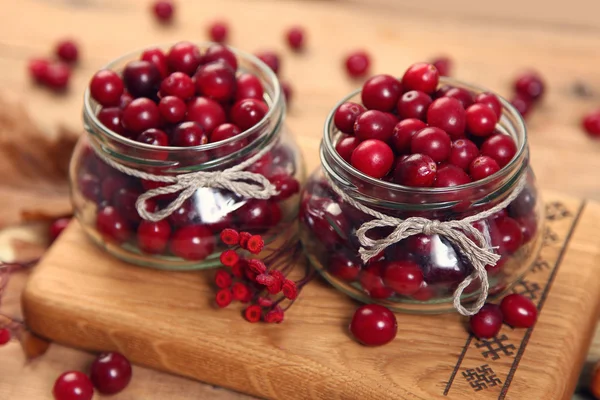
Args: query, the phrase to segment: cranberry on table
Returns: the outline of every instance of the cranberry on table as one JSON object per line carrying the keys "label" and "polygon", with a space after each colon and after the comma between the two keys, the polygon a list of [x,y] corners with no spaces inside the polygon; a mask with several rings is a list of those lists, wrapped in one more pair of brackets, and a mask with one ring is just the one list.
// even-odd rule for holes
{"label": "cranberry on table", "polygon": [[495,337],[499,332],[502,326],[503,320],[502,312],[499,306],[494,304],[486,303],[479,311],[478,313],[470,317],[469,323],[471,332],[480,339],[487,339]]}
{"label": "cranberry on table", "polygon": [[452,61],[449,57],[445,56],[441,56],[431,61],[433,62],[430,63],[437,69],[440,76],[444,76],[447,77],[451,76],[451,73],[453,65]]}
{"label": "cranberry on table", "polygon": [[393,340],[396,336],[397,332],[397,322],[394,314],[388,309],[380,305],[372,304],[368,304],[360,307],[354,313],[350,326],[350,331],[355,339],[362,344],[368,346],[378,346],[386,344]]}
{"label": "cranberry on table", "polygon": [[338,153],[346,162],[350,163],[351,159],[352,153],[359,144],[360,140],[355,136],[343,135],[346,136],[341,138],[337,143],[335,148]]}
{"label": "cranberry on table", "polygon": [[444,93],[444,97],[454,98],[454,99],[458,100],[465,109],[472,105],[474,102],[472,93],[466,89],[457,87],[452,87]]}
{"label": "cranberry on table", "polygon": [[364,51],[354,51],[347,56],[345,60],[346,69],[349,75],[354,78],[365,76],[369,70],[370,64],[370,58],[369,54]]}
{"label": "cranberry on table", "polygon": [[545,86],[543,81],[539,75],[535,72],[526,72],[519,76],[516,80],[514,84],[514,88],[517,94],[525,98],[535,101],[539,100],[543,95],[545,90]]}
{"label": "cranberry on table", "polygon": [[254,126],[262,120],[268,112],[268,108],[264,102],[256,99],[244,99],[236,102],[232,107],[230,111],[230,116],[231,122],[238,126],[238,127],[244,131]]}
{"label": "cranberry on table", "polygon": [[382,178],[389,172],[392,167],[394,160],[394,155],[390,147],[383,141],[374,139],[370,139],[362,142],[356,147],[351,156],[351,165],[372,178]]}
{"label": "cranberry on table", "polygon": [[359,279],[362,288],[368,295],[368,296],[374,299],[383,299],[388,298],[394,295],[394,291],[390,288],[386,286],[383,280],[383,275],[385,268],[384,262],[374,262],[361,271]]}
{"label": "cranberry on table", "polygon": [[93,99],[103,106],[118,106],[124,90],[124,84],[118,74],[113,71],[104,69],[97,72],[93,77],[90,83],[90,93]]}
{"label": "cranberry on table", "polygon": [[137,98],[130,103],[122,112],[122,123],[125,128],[135,133],[140,133],[148,129],[158,127],[160,120],[160,115],[157,104],[147,98]]}
{"label": "cranberry on table", "polygon": [[436,178],[433,187],[451,187],[458,186],[470,183],[471,179],[467,173],[462,169],[453,165],[449,164],[438,168]]}
{"label": "cranberry on table", "polygon": [[523,242],[523,237],[520,225],[517,221],[509,217],[496,219],[495,223],[500,236],[502,250],[506,251],[507,253],[511,254],[515,252],[519,249]]}
{"label": "cranberry on table", "polygon": [[474,159],[479,155],[479,150],[477,146],[471,141],[467,139],[458,139],[452,142],[452,146],[448,160],[449,163],[458,167],[464,170],[468,170],[469,166]]}
{"label": "cranberry on table", "polygon": [[394,127],[394,123],[384,112],[376,110],[368,110],[359,115],[355,120],[354,129],[354,133],[357,138],[361,140],[374,139],[383,141],[387,141],[392,135]]}
{"label": "cranberry on table", "polygon": [[59,218],[52,222],[49,229],[50,238],[51,242],[55,241],[66,228],[70,222],[72,218]]}
{"label": "cranberry on table", "polygon": [[187,260],[202,261],[214,251],[215,243],[214,235],[210,229],[201,225],[189,225],[180,228],[174,232],[170,240],[169,247],[170,251],[176,256],[180,257]]}
{"label": "cranberry on table", "polygon": [[350,282],[356,280],[361,270],[361,265],[355,262],[349,258],[342,254],[338,253],[334,253],[329,260],[327,268],[327,271],[331,274],[343,280]]}
{"label": "cranberry on table", "polygon": [[466,113],[460,102],[454,98],[442,97],[433,101],[429,107],[427,113],[427,123],[431,126],[439,128],[445,131],[453,139],[463,138],[466,125]]}
{"label": "cranberry on table", "polygon": [[226,122],[227,122],[225,111],[219,103],[211,99],[204,97],[196,97],[189,102],[187,106],[187,120],[197,122],[209,133],[218,126]]}
{"label": "cranberry on table", "polygon": [[493,109],[483,104],[475,104],[466,109],[466,125],[469,132],[476,136],[489,136],[494,132],[497,121],[496,115]]}
{"label": "cranberry on table", "polygon": [[488,156],[479,156],[473,160],[469,166],[469,174],[474,181],[480,180],[492,175],[500,170],[498,163],[492,158]]}
{"label": "cranberry on table", "polygon": [[409,67],[402,78],[402,86],[405,91],[416,90],[428,93],[434,93],[437,88],[439,78],[439,74],[437,70],[433,65],[426,63],[416,63]]}
{"label": "cranberry on table", "polygon": [[486,139],[480,148],[481,154],[493,158],[501,168],[508,164],[516,154],[517,150],[516,144],[510,136],[502,134],[495,134]]}
{"label": "cranberry on table", "polygon": [[45,75],[43,83],[50,88],[56,90],[63,90],[67,88],[70,78],[71,72],[71,68],[67,64],[60,62],[54,62],[49,65]]}
{"label": "cranberry on table", "polygon": [[124,134],[124,129],[122,125],[122,114],[121,110],[117,107],[105,107],[100,110],[97,116],[98,120],[107,128],[112,131],[119,134]]}
{"label": "cranberry on table", "polygon": [[440,162],[444,161],[449,157],[451,149],[451,140],[449,135],[441,129],[433,127],[427,127],[416,133],[413,137],[411,143],[411,152],[414,154],[423,154],[428,156],[436,162]]}
{"label": "cranberry on table", "polygon": [[227,46],[220,44],[213,44],[207,49],[203,59],[203,63],[208,64],[219,61],[223,62],[231,68],[234,72],[238,69],[238,64],[236,55]]}
{"label": "cranberry on table", "polygon": [[397,111],[399,116],[403,119],[413,118],[421,120],[426,120],[427,111],[432,101],[431,97],[425,93],[420,91],[413,90],[405,93],[401,96],[397,103]]}
{"label": "cranberry on table", "polygon": [[137,243],[139,248],[144,252],[151,254],[160,254],[164,252],[167,247],[168,242],[171,232],[170,224],[165,220],[155,222],[149,221],[142,221],[139,226],[137,232]]}
{"label": "cranberry on table", "polygon": [[402,91],[401,83],[394,77],[389,75],[382,74],[380,75],[376,75],[368,79],[363,85],[361,93],[362,104],[368,109],[372,109],[382,111],[391,111],[395,108]]}
{"label": "cranberry on table", "polygon": [[237,88],[235,96],[236,100],[240,100],[250,98],[261,100],[263,99],[264,91],[263,87],[258,77],[252,74],[248,73],[243,73],[237,77],[236,84]]}
{"label": "cranberry on table", "polygon": [[48,69],[50,65],[50,60],[37,58],[29,61],[28,68],[31,76],[35,82],[39,83],[43,83],[46,77]]}
{"label": "cranberry on table", "polygon": [[118,212],[116,208],[111,206],[107,206],[99,210],[96,219],[96,227],[101,234],[109,240],[119,243],[124,243],[131,237],[131,231],[128,220]]}
{"label": "cranberry on table", "polygon": [[415,118],[407,118],[397,123],[394,128],[390,142],[393,148],[398,154],[409,153],[412,139],[417,132],[427,127],[427,124],[420,120]]}
{"label": "cranberry on table", "polygon": [[132,368],[130,363],[126,357],[119,353],[115,352],[102,353],[95,359],[90,368],[90,377],[94,386],[101,394],[110,395],[118,393],[127,387],[132,377]]}
{"label": "cranberry on table", "polygon": [[210,24],[208,31],[210,39],[215,42],[222,43],[226,41],[228,36],[229,30],[228,24],[224,21],[215,21]]}
{"label": "cranberry on table", "polygon": [[516,94],[510,101],[513,106],[523,117],[526,117],[530,111],[533,105],[533,103],[531,99],[522,96],[518,94]]}
{"label": "cranberry on table", "polygon": [[524,296],[519,294],[511,294],[504,297],[500,305],[504,320],[505,323],[515,328],[529,328],[533,326],[537,319],[538,310],[531,300]]}
{"label": "cranberry on table", "polygon": [[488,92],[478,94],[475,98],[475,103],[482,104],[486,105],[492,109],[496,115],[497,119],[499,120],[502,114],[502,105],[499,100],[497,96],[492,93]]}
{"label": "cranberry on table", "polygon": [[163,23],[171,22],[173,15],[174,11],[174,7],[173,3],[169,0],[158,0],[154,2],[153,9],[154,14],[159,21]]}
{"label": "cranberry on table", "polygon": [[304,48],[305,42],[305,33],[304,29],[300,26],[293,26],[287,30],[286,34],[286,38],[287,42],[291,49],[296,51],[300,51]]}
{"label": "cranberry on table", "polygon": [[362,105],[352,102],[346,102],[341,105],[337,109],[334,114],[334,123],[337,129],[344,133],[349,134],[354,133],[354,126],[355,122],[359,115],[366,111]]}
{"label": "cranberry on table", "polygon": [[228,65],[223,62],[215,62],[200,66],[194,76],[197,93],[220,102],[226,102],[230,100],[234,97],[236,88],[236,80],[234,72]]}
{"label": "cranberry on table", "polygon": [[394,171],[394,182],[401,185],[417,187],[428,187],[432,186],[435,180],[437,172],[437,167],[435,161],[429,156],[421,154],[412,154],[399,162]]}
{"label": "cranberry on table", "polygon": [[59,376],[55,382],[53,389],[53,396],[55,400],[91,400],[94,393],[94,388],[91,381],[84,373],[77,371],[68,371]]}
{"label": "cranberry on table", "polygon": [[168,146],[169,142],[167,134],[163,131],[155,128],[151,128],[141,133],[136,139],[138,142],[156,146]]}
{"label": "cranberry on table", "polygon": [[582,123],[584,129],[590,137],[600,138],[600,110],[596,110],[586,115],[583,120]]}
{"label": "cranberry on table", "polygon": [[393,261],[386,264],[383,274],[383,278],[385,285],[393,290],[398,294],[402,295],[409,296],[417,292],[420,288],[423,282],[423,275],[419,266],[415,263],[411,261]]}
{"label": "cranberry on table", "polygon": [[184,101],[178,97],[172,96],[164,96],[160,101],[158,105],[159,111],[162,118],[166,121],[170,123],[177,123],[181,121],[185,118],[187,111],[187,107]]}
{"label": "cranberry on table", "polygon": [[70,39],[65,39],[67,40],[62,40],[57,44],[56,51],[57,56],[63,61],[69,63],[74,63],[78,60],[79,54],[78,46],[74,41]]}
{"label": "cranberry on table", "polygon": [[271,51],[262,51],[255,54],[258,58],[262,61],[276,74],[278,74],[280,67],[280,58],[275,52]]}
{"label": "cranberry on table", "polygon": [[161,49],[157,48],[149,48],[144,51],[141,55],[140,60],[150,62],[154,64],[160,72],[161,78],[165,78],[168,75],[169,71],[168,72],[167,58],[165,54]]}
{"label": "cranberry on table", "polygon": [[202,57],[199,48],[195,45],[189,42],[178,42],[171,47],[167,55],[167,64],[172,72],[179,71],[191,76],[196,70],[202,61]]}
{"label": "cranberry on table", "polygon": [[208,143],[208,137],[205,131],[200,124],[190,121],[179,124],[172,133],[172,145],[180,147],[190,147],[197,146]]}
{"label": "cranberry on table", "polygon": [[11,337],[11,333],[10,333],[9,329],[5,328],[1,328],[3,329],[0,329],[0,346],[2,346],[6,344],[10,341]]}

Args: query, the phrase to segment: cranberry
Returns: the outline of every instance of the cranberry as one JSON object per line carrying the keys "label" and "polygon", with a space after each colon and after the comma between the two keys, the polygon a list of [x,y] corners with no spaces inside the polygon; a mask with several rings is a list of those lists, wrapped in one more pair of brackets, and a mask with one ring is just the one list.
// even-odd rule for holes
{"label": "cranberry", "polygon": [[303,201],[300,206],[300,219],[312,232],[317,238],[327,246],[332,246],[345,243],[348,239],[341,236],[350,230],[348,221],[340,205],[327,198],[314,197],[311,201]]}
{"label": "cranberry", "polygon": [[536,193],[526,186],[522,191],[512,203],[508,206],[509,214],[513,217],[520,217],[529,215],[533,210],[536,204]]}
{"label": "cranberry", "polygon": [[428,108],[432,101],[430,97],[426,93],[414,90],[405,93],[401,96],[397,104],[397,110],[398,114],[402,119],[413,118],[421,120],[425,120]]}
{"label": "cranberry", "polygon": [[191,78],[187,75],[181,72],[174,72],[167,77],[163,80],[160,86],[160,92],[161,96],[175,96],[183,100],[186,100],[192,97],[195,93],[195,88],[194,83]]}
{"label": "cranberry", "polygon": [[431,64],[437,69],[440,76],[444,76],[446,77],[451,76],[452,64],[453,64],[451,59],[450,58],[445,56],[441,56],[432,61]]}
{"label": "cranberry", "polygon": [[539,75],[535,72],[527,72],[518,77],[514,85],[515,90],[517,94],[525,98],[535,101],[539,100],[543,96],[545,87],[544,83]]}
{"label": "cranberry", "polygon": [[416,133],[413,137],[411,143],[411,151],[413,154],[420,153],[428,156],[436,162],[440,162],[444,161],[449,157],[451,149],[451,141],[449,136],[441,129],[433,127],[427,127]]}
{"label": "cranberry", "polygon": [[121,214],[119,214],[115,208],[111,206],[107,206],[99,210],[97,215],[96,224],[98,230],[106,239],[115,241],[118,243],[122,243],[127,241],[131,234],[129,223]]}
{"label": "cranberry", "polygon": [[[211,132],[209,139],[209,143],[217,142],[229,139],[238,135],[241,133],[241,129],[235,125],[228,123],[220,125]],[[222,146],[214,150],[213,153],[216,157],[223,157],[238,151],[246,146],[248,142],[246,138],[239,139]]]}
{"label": "cranberry", "polygon": [[226,117],[225,112],[219,103],[211,99],[203,97],[197,97],[190,101],[187,106],[187,120],[197,122],[203,127],[206,132],[210,133],[218,126],[226,122]]}
{"label": "cranberry", "polygon": [[201,125],[196,122],[190,121],[179,124],[172,133],[172,145],[179,147],[190,147],[202,145],[208,143],[208,137]]}
{"label": "cranberry", "polygon": [[327,267],[327,271],[334,276],[340,279],[350,282],[356,280],[361,270],[361,266],[345,256],[339,253],[333,253],[330,258]]}
{"label": "cranberry", "polygon": [[148,129],[157,127],[159,125],[160,115],[157,105],[151,100],[147,98],[137,98],[130,103],[122,112],[122,123],[125,128],[136,133],[140,133]]}
{"label": "cranberry", "polygon": [[360,283],[363,289],[371,298],[378,299],[384,299],[393,296],[394,293],[392,289],[385,286],[382,276],[385,268],[384,262],[376,262],[371,264],[361,271],[359,278]]}
{"label": "cranberry", "polygon": [[168,146],[169,142],[167,134],[163,131],[155,128],[151,128],[143,132],[137,137],[136,141],[143,143],[156,146]]}
{"label": "cranberry", "polygon": [[517,251],[523,242],[523,237],[522,233],[521,228],[517,221],[509,217],[496,220],[496,226],[500,234],[501,243],[504,250],[509,253],[513,253]]}
{"label": "cranberry", "polygon": [[284,98],[285,101],[287,106],[290,104],[293,96],[293,92],[292,87],[288,82],[284,81],[280,81],[280,83]]}
{"label": "cranberry", "polygon": [[427,285],[427,283],[423,281],[423,284],[421,288],[417,292],[412,295],[412,299],[419,301],[424,302],[431,300],[435,295],[436,297],[436,290],[431,286]]}
{"label": "cranberry", "polygon": [[538,223],[537,218],[535,214],[531,214],[526,216],[518,218],[517,221],[521,229],[522,236],[523,240],[523,244],[527,243],[532,240],[535,236],[538,227]]}
{"label": "cranberry", "polygon": [[186,116],[187,108],[185,102],[178,97],[172,96],[164,96],[160,101],[158,105],[160,116],[166,121],[170,123],[177,123],[183,120]]}
{"label": "cranberry", "polygon": [[199,94],[213,99],[219,102],[226,102],[230,100],[234,97],[236,88],[236,79],[233,70],[226,64],[222,62],[214,62],[199,67],[194,77],[197,91]]}
{"label": "cranberry", "polygon": [[469,173],[471,177],[474,181],[480,180],[492,175],[500,170],[498,163],[492,158],[488,156],[479,156],[473,160],[469,166]]}
{"label": "cranberry", "polygon": [[439,74],[437,70],[433,65],[425,63],[416,63],[409,67],[402,78],[402,86],[405,91],[416,90],[428,93],[434,93],[437,87],[439,78]]}
{"label": "cranberry", "polygon": [[43,83],[52,89],[57,90],[63,90],[67,88],[69,82],[71,71],[70,67],[66,64],[61,62],[56,62],[49,65],[45,75]]}
{"label": "cranberry", "polygon": [[50,226],[49,229],[50,238],[51,242],[54,242],[67,227],[71,220],[71,218],[61,218],[54,220]]}
{"label": "cranberry", "polygon": [[286,38],[290,48],[296,51],[300,51],[304,48],[305,42],[305,32],[303,28],[299,26],[294,26],[289,29],[286,33]]}
{"label": "cranberry", "polygon": [[354,51],[347,56],[345,62],[346,69],[349,75],[354,78],[361,77],[366,75],[369,69],[370,65],[370,56],[364,51]]}
{"label": "cranberry", "polygon": [[98,177],[94,175],[87,173],[83,173],[78,179],[78,185],[84,197],[89,200],[95,202],[99,201],[100,191],[100,183]]}
{"label": "cranberry", "polygon": [[248,73],[244,73],[237,77],[237,81],[236,100],[240,100],[250,98],[261,100],[263,99],[264,91],[263,87],[259,78],[252,74]]}
{"label": "cranberry", "polygon": [[385,142],[374,139],[369,139],[360,143],[353,152],[351,158],[351,165],[367,175],[376,178],[383,178],[390,170],[394,161],[394,156],[392,150]]}
{"label": "cranberry", "polygon": [[165,219],[157,222],[146,221],[142,221],[139,226],[137,232],[137,239],[138,247],[144,252],[151,254],[160,254],[164,252],[167,246],[171,230],[169,223]]}
{"label": "cranberry", "polygon": [[271,51],[263,51],[255,54],[257,58],[258,58],[263,62],[276,74],[278,74],[280,67],[280,58],[275,52]]}
{"label": "cranberry", "polygon": [[479,155],[479,150],[475,144],[471,141],[466,139],[456,139],[452,144],[452,148],[448,159],[449,163],[458,167],[464,170],[468,170],[469,166],[474,159]]}
{"label": "cranberry", "polygon": [[337,129],[344,133],[350,134],[354,133],[354,126],[355,122],[359,115],[365,112],[365,108],[361,105],[356,103],[350,102],[346,102],[339,106],[334,115],[334,123]]}
{"label": "cranberry", "polygon": [[153,63],[146,61],[133,61],[128,63],[123,72],[123,81],[129,93],[136,97],[154,97],[156,94],[160,84],[161,76],[159,70]]}
{"label": "cranberry", "polygon": [[497,122],[497,118],[493,109],[483,104],[475,104],[466,109],[466,125],[469,132],[476,136],[488,136],[493,133]]}
{"label": "cranberry", "polygon": [[345,135],[345,137],[340,138],[336,145],[336,150],[341,157],[347,162],[350,163],[352,154],[355,149],[359,144],[360,140],[354,136],[349,136]]}
{"label": "cranberry", "polygon": [[253,199],[246,202],[244,206],[240,208],[237,215],[240,222],[240,225],[243,230],[256,231],[263,231],[274,225],[271,213],[278,207],[277,204],[268,200]]}
{"label": "cranberry", "polygon": [[102,180],[100,193],[101,192],[102,199],[106,200],[110,202],[117,191],[122,188],[130,185],[128,178],[124,175],[119,173],[119,174],[110,175],[106,177]]}
{"label": "cranberry", "polygon": [[127,387],[132,377],[132,368],[130,363],[126,357],[119,353],[115,352],[102,353],[95,359],[90,368],[90,377],[92,382],[95,387],[101,394],[110,395],[118,393]]}
{"label": "cranberry", "polygon": [[132,222],[139,222],[141,219],[137,211],[136,202],[140,194],[137,188],[127,186],[119,189],[115,192],[113,196],[112,201],[118,213]]}
{"label": "cranberry", "polygon": [[211,40],[219,43],[223,43],[227,40],[229,28],[225,21],[214,21],[209,27],[208,32]]}
{"label": "cranberry", "polygon": [[2,346],[6,344],[10,341],[11,337],[11,333],[8,328],[3,328],[1,329],[0,330],[0,346]]}
{"label": "cranberry", "polygon": [[518,94],[513,97],[511,101],[510,101],[514,108],[524,117],[526,117],[530,110],[533,104],[531,100]]}
{"label": "cranberry", "polygon": [[156,17],[159,21],[163,23],[167,23],[171,21],[173,16],[174,10],[173,3],[169,0],[158,0],[154,2],[153,11]]}
{"label": "cranberry", "polygon": [[354,313],[350,326],[350,331],[356,340],[362,344],[368,346],[378,346],[386,344],[390,342],[396,337],[397,331],[397,322],[395,316],[390,310],[383,306],[375,304],[368,304],[360,307]]}
{"label": "cranberry", "polygon": [[392,147],[398,154],[409,153],[412,139],[417,132],[427,127],[427,124],[418,119],[412,118],[407,118],[397,123],[394,128],[391,140]]}
{"label": "cranberry", "polygon": [[115,106],[119,105],[120,99],[124,89],[124,84],[120,77],[113,71],[104,69],[97,72],[93,77],[90,83],[90,93],[93,99],[103,106]]}
{"label": "cranberry", "polygon": [[429,258],[426,262],[423,272],[425,281],[430,284],[444,283],[447,284],[461,282],[471,273],[472,267],[463,263],[451,245],[444,241],[439,236],[432,236],[432,250]]}
{"label": "cranberry", "polygon": [[197,46],[189,42],[178,42],[172,46],[167,55],[167,63],[171,71],[179,71],[191,76],[196,70],[202,61],[202,57],[200,51]]}
{"label": "cranberry", "polygon": [[53,396],[55,400],[91,400],[94,393],[94,388],[89,378],[84,373],[77,371],[68,371],[59,376],[56,381],[53,388]]}
{"label": "cranberry", "polygon": [[491,108],[496,115],[498,121],[502,114],[502,105],[499,100],[497,96],[492,93],[486,92],[478,94],[475,98],[475,102],[478,104],[483,104]]}
{"label": "cranberry", "polygon": [[367,109],[372,109],[382,111],[392,111],[395,107],[402,92],[402,88],[399,81],[392,76],[383,74],[381,75],[376,75],[367,80],[363,85],[361,95],[362,102]]}
{"label": "cranberry", "polygon": [[204,63],[207,64],[213,63],[219,61],[223,62],[231,68],[235,72],[238,67],[237,58],[235,54],[226,46],[219,44],[213,44],[208,48],[204,57]]}
{"label": "cranberry", "polygon": [[515,142],[510,136],[502,134],[496,134],[487,138],[481,146],[481,154],[493,158],[501,168],[508,164],[516,154],[517,150]]}
{"label": "cranberry", "polygon": [[187,225],[191,223],[198,218],[198,214],[197,209],[194,204],[191,200],[187,200],[168,217],[169,223],[175,227],[181,227]]}
{"label": "cranberry", "polygon": [[34,81],[38,83],[44,83],[47,75],[48,69],[50,65],[50,61],[46,59],[33,59],[29,61],[28,68],[29,72]]}
{"label": "cranberry", "polygon": [[495,337],[499,332],[502,326],[503,316],[499,306],[494,304],[486,303],[479,311],[478,313],[470,317],[469,323],[471,332],[480,339],[487,339]]}
{"label": "cranberry", "polygon": [[169,247],[171,252],[177,256],[189,260],[202,261],[213,252],[215,245],[215,239],[211,230],[205,226],[199,225],[188,225],[176,230],[172,236]]}
{"label": "cranberry", "polygon": [[409,237],[405,240],[404,244],[406,249],[412,253],[418,256],[429,256],[432,250],[432,236],[427,235],[423,234],[418,234]]}
{"label": "cranberry", "polygon": [[440,167],[437,171],[436,180],[433,186],[436,187],[451,187],[458,186],[470,183],[471,179],[464,170],[456,166],[450,164]]}
{"label": "cranberry", "polygon": [[68,40],[63,40],[58,43],[56,49],[56,53],[58,57],[63,61],[69,63],[75,63],[78,59],[79,53],[77,44],[71,39],[66,39]]}
{"label": "cranberry", "polygon": [[433,101],[430,106],[427,112],[427,121],[429,125],[443,130],[454,139],[463,138],[466,124],[466,113],[460,102],[453,98],[443,97]]}
{"label": "cranberry", "polygon": [[392,289],[397,293],[402,295],[409,296],[417,292],[420,288],[423,281],[423,275],[418,265],[411,261],[395,261],[387,263],[383,275],[383,279],[386,286]]}
{"label": "cranberry", "polygon": [[161,78],[165,78],[168,74],[167,57],[161,49],[157,48],[149,48],[144,51],[141,55],[140,59],[143,61],[147,61],[152,63],[156,66],[160,73]]}
{"label": "cranberry", "polygon": [[399,162],[394,171],[394,182],[405,186],[422,187],[428,187],[432,186],[435,180],[437,169],[435,161],[429,156],[421,154],[412,154]]}
{"label": "cranberry", "polygon": [[124,134],[124,129],[122,125],[122,115],[121,110],[117,107],[109,107],[107,108],[102,108],[99,112],[97,116],[98,120],[107,128],[112,131],[119,134]]}
{"label": "cranberry", "polygon": [[236,102],[232,107],[230,111],[230,117],[232,122],[244,131],[254,126],[262,120],[268,112],[268,108],[262,101],[255,99],[244,99]]}
{"label": "cranberry", "polygon": [[537,309],[531,300],[524,296],[519,294],[511,294],[504,297],[500,305],[504,320],[505,323],[515,328],[530,328],[535,324],[537,317]]}
{"label": "cranberry", "polygon": [[460,102],[464,109],[466,109],[474,103],[473,97],[473,93],[463,88],[456,87],[452,87],[444,93],[444,97],[454,98]]}
{"label": "cranberry", "polygon": [[376,110],[368,110],[358,116],[355,121],[354,128],[354,132],[357,138],[361,140],[374,139],[386,141],[392,136],[394,125],[393,121],[383,112]]}
{"label": "cranberry", "polygon": [[583,127],[588,134],[593,137],[600,137],[600,109],[590,113],[585,116],[582,122]]}
{"label": "cranberry", "polygon": [[269,181],[275,186],[279,193],[279,194],[270,198],[274,201],[282,201],[287,199],[299,192],[300,188],[300,183],[294,177],[287,174],[278,174],[269,178]]}

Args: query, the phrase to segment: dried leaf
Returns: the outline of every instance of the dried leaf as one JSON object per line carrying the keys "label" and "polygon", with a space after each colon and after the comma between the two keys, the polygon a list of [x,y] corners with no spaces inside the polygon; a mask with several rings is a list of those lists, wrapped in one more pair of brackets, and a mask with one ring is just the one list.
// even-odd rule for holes
{"label": "dried leaf", "polygon": [[23,330],[19,335],[19,339],[27,360],[31,360],[45,354],[49,347],[51,342],[44,339],[27,330]]}

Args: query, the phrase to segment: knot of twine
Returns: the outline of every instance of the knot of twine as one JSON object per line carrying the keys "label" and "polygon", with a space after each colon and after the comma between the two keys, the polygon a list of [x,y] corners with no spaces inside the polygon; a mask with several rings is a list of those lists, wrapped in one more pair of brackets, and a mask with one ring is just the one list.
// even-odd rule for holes
{"label": "knot of twine", "polygon": [[[356,232],[361,246],[359,253],[363,262],[367,262],[386,248],[411,236],[420,234],[431,235],[437,234],[449,240],[473,266],[474,271],[459,284],[453,295],[453,304],[455,309],[464,316],[470,316],[476,314],[486,302],[489,290],[489,283],[487,277],[486,265],[495,266],[501,257],[493,252],[482,233],[471,224],[475,222],[485,219],[507,207],[520,194],[526,183],[526,177],[522,178],[507,198],[493,207],[480,213],[458,220],[441,221],[418,217],[411,217],[404,220],[381,213],[366,206],[351,197],[328,177],[333,190],[345,201],[354,207],[375,218],[362,224]],[[461,297],[464,289],[477,279],[482,283],[480,293],[473,307],[469,309],[464,307],[461,303]],[[370,230],[383,227],[390,227],[394,230],[386,237],[379,239],[371,239],[366,235]]]}
{"label": "knot of twine", "polygon": [[[250,158],[230,168],[218,171],[202,171],[173,175],[156,175],[125,166],[114,160],[101,151],[92,146],[97,155],[105,162],[115,169],[127,175],[154,182],[167,183],[168,185],[155,188],[147,191],[139,196],[136,202],[136,209],[141,218],[148,221],[156,222],[164,219],[169,216],[177,209],[200,188],[214,188],[225,189],[248,198],[267,199],[279,193],[274,185],[263,175],[243,170],[256,162],[264,155],[273,148],[277,141],[273,141],[263,148]],[[147,211],[145,203],[148,200],[163,195],[173,194],[179,192],[178,196],[163,208],[156,211]]]}

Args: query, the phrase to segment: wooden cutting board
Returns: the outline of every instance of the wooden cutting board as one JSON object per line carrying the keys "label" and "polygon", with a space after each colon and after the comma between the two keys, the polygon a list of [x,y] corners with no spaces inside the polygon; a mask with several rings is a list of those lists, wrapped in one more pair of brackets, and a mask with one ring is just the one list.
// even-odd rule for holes
{"label": "wooden cutting board", "polygon": [[428,316],[398,315],[399,334],[391,344],[377,348],[362,347],[350,338],[346,328],[357,304],[319,280],[308,285],[282,325],[250,324],[243,320],[238,309],[217,310],[211,304],[210,272],[172,273],[146,269],[125,264],[106,255],[85,238],[79,225],[74,223],[50,250],[31,277],[23,295],[23,307],[28,323],[34,331],[60,343],[91,350],[118,350],[137,363],[265,398],[276,399],[505,399],[567,399],[572,394],[598,317],[598,297],[600,293],[600,205],[554,194],[546,193],[547,221],[541,253],[532,270],[514,287],[514,291],[528,295],[542,310],[537,325],[531,330],[514,330],[505,326],[495,339],[480,341],[468,335],[464,319],[457,315]]}

